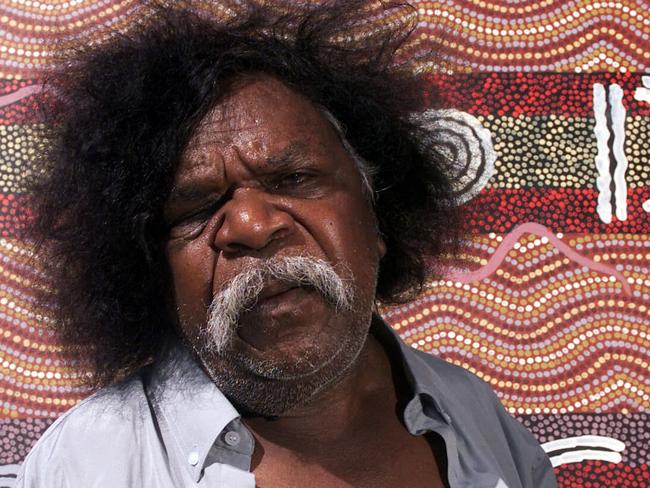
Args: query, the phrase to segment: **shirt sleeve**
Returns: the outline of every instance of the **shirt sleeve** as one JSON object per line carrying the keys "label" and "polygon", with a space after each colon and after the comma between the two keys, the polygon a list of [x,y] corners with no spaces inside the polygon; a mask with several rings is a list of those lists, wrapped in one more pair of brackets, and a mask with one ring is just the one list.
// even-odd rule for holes
{"label": "shirt sleeve", "polygon": [[18,473],[14,488],[48,488],[52,487],[63,488],[72,488],[65,475],[62,466],[51,456],[52,452],[47,452],[47,447],[42,445],[31,451],[23,463]]}
{"label": "shirt sleeve", "polygon": [[489,393],[494,403],[505,436],[507,441],[522,484],[523,488],[557,488],[557,481],[550,460],[535,437],[516,419],[507,412],[492,389],[488,387]]}

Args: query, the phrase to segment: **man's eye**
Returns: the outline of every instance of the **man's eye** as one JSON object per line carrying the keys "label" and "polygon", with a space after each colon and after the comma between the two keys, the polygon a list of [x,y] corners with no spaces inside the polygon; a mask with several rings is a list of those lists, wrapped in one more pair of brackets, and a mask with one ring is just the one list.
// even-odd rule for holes
{"label": "man's eye", "polygon": [[174,238],[180,238],[193,239],[199,236],[210,219],[215,210],[212,206],[210,207],[195,211],[175,219],[169,226],[169,237]]}
{"label": "man's eye", "polygon": [[272,187],[277,190],[292,189],[297,189],[308,185],[312,183],[315,177],[312,173],[304,171],[298,171],[289,173],[274,181]]}

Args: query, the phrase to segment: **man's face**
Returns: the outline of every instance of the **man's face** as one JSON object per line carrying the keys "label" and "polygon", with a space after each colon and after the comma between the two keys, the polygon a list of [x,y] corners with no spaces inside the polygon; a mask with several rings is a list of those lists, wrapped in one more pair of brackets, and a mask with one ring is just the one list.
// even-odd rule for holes
{"label": "man's face", "polygon": [[[171,195],[164,209],[170,231],[166,249],[174,285],[179,327],[213,380],[238,406],[260,414],[277,414],[303,402],[340,377],[355,361],[366,339],[374,300],[378,262],[385,251],[383,242],[378,236],[374,214],[363,190],[362,178],[352,157],[346,152],[333,126],[311,102],[275,79],[262,75],[236,81],[229,95],[206,116],[193,135],[181,159]],[[236,327],[223,347],[215,348],[214,324],[208,328],[209,308],[238,277],[287,258],[301,257],[327,264],[353,293],[350,306],[338,310],[326,296],[309,283],[263,274],[253,301],[243,302],[234,317]],[[217,316],[217,329],[228,322]]]}

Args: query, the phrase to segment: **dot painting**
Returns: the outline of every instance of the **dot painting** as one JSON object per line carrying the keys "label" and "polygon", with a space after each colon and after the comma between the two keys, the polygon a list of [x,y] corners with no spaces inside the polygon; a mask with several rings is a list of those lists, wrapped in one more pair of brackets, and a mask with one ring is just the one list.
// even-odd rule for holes
{"label": "dot painting", "polygon": [[[648,413],[650,406],[650,152],[650,103],[642,95],[650,86],[650,17],[639,3],[629,1],[445,2],[414,0],[411,9],[391,9],[353,33],[366,38],[378,29],[411,24],[414,13],[418,23],[398,54],[402,67],[424,76],[424,109],[453,109],[495,154],[494,162],[462,200],[468,235],[458,255],[442,257],[445,276],[429,279],[421,296],[407,304],[379,309],[409,346],[466,368],[488,383],[508,409],[544,444],[588,435],[621,443],[620,461],[586,458],[572,463],[553,456],[559,487],[650,486]],[[38,154],[38,95],[45,72],[54,66],[61,50],[100,41],[147,18],[150,12],[138,0],[0,0],[0,215],[0,467],[10,478],[34,443],[57,417],[92,392],[82,384],[83,364],[74,369],[52,333],[52,311],[37,304],[36,289],[48,285],[41,260],[20,236],[31,211],[25,188]],[[624,158],[610,156],[599,168],[595,88],[620,91],[624,115],[617,121]],[[604,222],[598,208],[609,195],[597,183],[599,176],[625,191],[609,203],[626,206],[627,216]],[[212,0],[200,0],[197,7],[222,18],[238,14],[235,6]],[[461,146],[466,127],[456,132]],[[624,174],[616,171],[621,161],[627,164]],[[614,134],[610,101],[608,124]]]}

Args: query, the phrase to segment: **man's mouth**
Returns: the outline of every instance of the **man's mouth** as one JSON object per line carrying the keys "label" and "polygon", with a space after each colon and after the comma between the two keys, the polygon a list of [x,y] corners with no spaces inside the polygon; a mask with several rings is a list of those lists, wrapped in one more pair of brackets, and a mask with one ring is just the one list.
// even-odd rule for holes
{"label": "man's mouth", "polygon": [[281,341],[305,341],[305,332],[318,316],[323,317],[326,313],[324,306],[325,302],[320,294],[311,287],[298,284],[274,280],[265,286],[255,302],[251,304],[239,318],[238,336],[256,349],[266,350],[270,347],[277,347]]}
{"label": "man's mouth", "polygon": [[297,343],[306,343],[314,338],[314,330],[321,331],[332,318],[332,312],[348,311],[352,296],[351,290],[328,263],[315,259],[296,256],[275,259],[262,263],[258,267],[243,271],[234,277],[213,298],[209,310],[207,331],[215,351],[224,351],[234,334],[255,349],[265,350],[277,346],[291,348]]}
{"label": "man's mouth", "polygon": [[265,285],[262,291],[258,296],[257,303],[278,297],[283,294],[291,290],[299,287],[297,284],[284,282],[282,281],[274,280]]}
{"label": "man's mouth", "polygon": [[277,316],[289,313],[297,307],[301,307],[305,305],[304,301],[314,295],[315,290],[311,287],[289,282],[276,280],[273,280],[265,285],[255,301],[250,304],[246,309],[242,317],[251,314],[254,316],[260,314]]}

